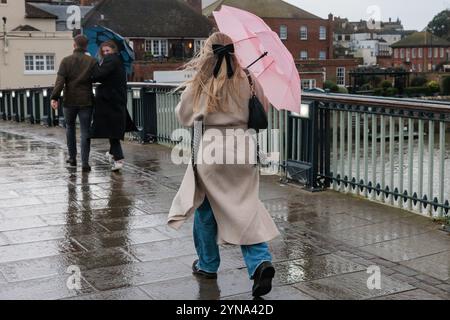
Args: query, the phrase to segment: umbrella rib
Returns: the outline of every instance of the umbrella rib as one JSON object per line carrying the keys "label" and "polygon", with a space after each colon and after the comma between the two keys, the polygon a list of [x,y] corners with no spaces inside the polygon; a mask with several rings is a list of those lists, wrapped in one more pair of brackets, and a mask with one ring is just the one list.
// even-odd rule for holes
{"label": "umbrella rib", "polygon": [[275,63],[275,62],[273,59],[270,64],[265,68],[264,69],[264,70],[259,73],[260,75],[264,73],[271,65]]}

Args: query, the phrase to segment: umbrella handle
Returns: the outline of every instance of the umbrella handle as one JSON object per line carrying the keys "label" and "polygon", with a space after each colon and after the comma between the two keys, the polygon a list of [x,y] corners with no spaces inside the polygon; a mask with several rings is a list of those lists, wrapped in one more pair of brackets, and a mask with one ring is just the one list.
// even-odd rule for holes
{"label": "umbrella handle", "polygon": [[260,60],[269,54],[268,53],[267,51],[265,52],[257,59],[246,68],[248,69],[258,62]]}

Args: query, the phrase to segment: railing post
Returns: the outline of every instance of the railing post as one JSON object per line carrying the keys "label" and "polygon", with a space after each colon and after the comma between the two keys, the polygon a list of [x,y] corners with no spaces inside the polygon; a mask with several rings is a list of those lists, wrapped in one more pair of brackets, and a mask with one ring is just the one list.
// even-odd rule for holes
{"label": "railing post", "polygon": [[5,103],[6,101],[6,108],[5,106],[6,114],[6,120],[12,120],[12,91],[9,91],[6,96]]}
{"label": "railing post", "polygon": [[6,105],[6,96],[1,90],[0,93],[0,117],[2,120],[6,120],[6,109],[5,111]]}
{"label": "railing post", "polygon": [[156,98],[156,93],[153,89],[144,91],[143,104],[143,130],[142,139],[144,142],[148,142],[155,141],[157,136],[157,128],[158,124],[157,121]]}
{"label": "railing post", "polygon": [[48,89],[44,89],[43,94],[42,116],[41,121],[42,124],[47,126],[50,127],[52,126],[52,113],[50,103],[50,98],[49,96],[50,92]]}
{"label": "railing post", "polygon": [[11,95],[12,99],[12,111],[11,120],[18,122],[19,122],[18,109],[18,97],[19,93],[16,91],[12,91]]}

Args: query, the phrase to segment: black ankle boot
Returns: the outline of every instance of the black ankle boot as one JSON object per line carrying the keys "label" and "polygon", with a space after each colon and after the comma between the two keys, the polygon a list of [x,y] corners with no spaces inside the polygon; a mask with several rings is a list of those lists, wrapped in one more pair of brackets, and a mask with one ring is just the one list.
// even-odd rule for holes
{"label": "black ankle boot", "polygon": [[259,297],[263,296],[267,294],[271,291],[272,287],[272,280],[275,275],[275,270],[271,262],[263,262],[257,269],[253,277],[254,283],[252,293],[253,297]]}

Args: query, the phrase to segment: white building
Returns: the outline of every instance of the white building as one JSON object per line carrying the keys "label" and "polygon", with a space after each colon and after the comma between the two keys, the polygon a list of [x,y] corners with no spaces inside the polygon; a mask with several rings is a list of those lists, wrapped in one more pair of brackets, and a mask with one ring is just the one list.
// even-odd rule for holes
{"label": "white building", "polygon": [[71,54],[73,50],[72,31],[56,31],[56,24],[57,17],[23,0],[0,0],[0,22],[2,26],[0,36],[0,89],[11,89],[52,86],[61,60],[66,56]]}

